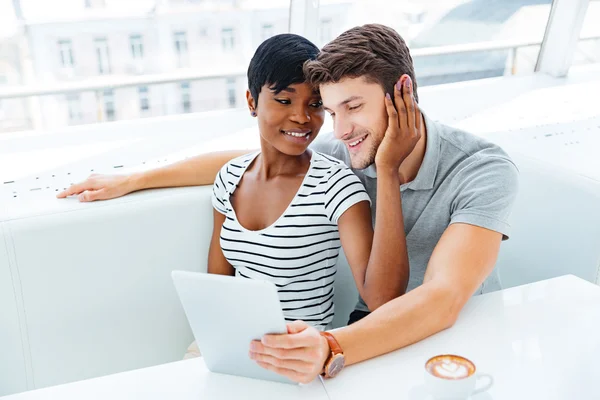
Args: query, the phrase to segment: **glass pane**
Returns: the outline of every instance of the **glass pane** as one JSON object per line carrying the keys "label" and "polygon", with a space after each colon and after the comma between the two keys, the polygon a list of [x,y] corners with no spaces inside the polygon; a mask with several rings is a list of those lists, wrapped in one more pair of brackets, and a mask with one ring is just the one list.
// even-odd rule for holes
{"label": "glass pane", "polygon": [[582,28],[579,41],[577,45],[576,51],[574,56],[573,65],[579,65],[592,64],[600,62],[600,0],[590,0]]}
{"label": "glass pane", "polygon": [[319,40],[320,47],[350,27],[370,23],[380,23],[391,27],[401,34],[411,50],[418,82],[421,86],[516,74],[521,74],[533,72],[549,16],[552,0],[408,0],[391,2],[386,0],[354,0],[342,3],[332,0],[322,0],[320,9]]}
{"label": "glass pane", "polygon": [[[68,2],[68,17],[64,17],[66,8],[54,2],[35,0],[17,2],[0,0],[0,132],[30,129],[34,126],[44,129],[55,129],[71,125],[240,107],[245,105],[246,72],[251,56],[262,41],[274,35],[288,32],[290,0],[280,0],[271,2],[247,0],[137,0],[133,1],[111,0],[74,0]],[[31,98],[3,98],[2,94],[19,88],[32,90],[65,85],[65,92]],[[19,15],[27,25],[28,41],[23,36],[25,31],[19,28]],[[162,80],[169,83],[156,84],[151,81]]]}

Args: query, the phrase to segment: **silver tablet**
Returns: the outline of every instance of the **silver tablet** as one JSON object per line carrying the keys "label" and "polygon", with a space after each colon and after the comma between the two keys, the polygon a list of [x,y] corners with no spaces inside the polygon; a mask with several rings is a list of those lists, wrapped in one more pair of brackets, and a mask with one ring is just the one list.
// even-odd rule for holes
{"label": "silver tablet", "polygon": [[219,275],[184,271],[172,271],[172,278],[200,351],[209,370],[213,372],[286,383],[295,383],[279,374],[261,368],[249,356],[250,342],[255,339],[259,340],[266,334],[279,334],[288,332],[275,286],[271,282]]}

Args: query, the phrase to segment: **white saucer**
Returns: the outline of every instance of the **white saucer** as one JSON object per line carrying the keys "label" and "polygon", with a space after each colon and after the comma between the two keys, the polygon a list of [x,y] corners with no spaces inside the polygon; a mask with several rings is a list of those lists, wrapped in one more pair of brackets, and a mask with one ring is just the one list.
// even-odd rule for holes
{"label": "white saucer", "polygon": [[[409,394],[409,400],[434,400],[427,390],[427,389],[424,383],[416,385],[410,389]],[[464,400],[493,400],[493,398],[488,392],[484,392],[476,395]]]}

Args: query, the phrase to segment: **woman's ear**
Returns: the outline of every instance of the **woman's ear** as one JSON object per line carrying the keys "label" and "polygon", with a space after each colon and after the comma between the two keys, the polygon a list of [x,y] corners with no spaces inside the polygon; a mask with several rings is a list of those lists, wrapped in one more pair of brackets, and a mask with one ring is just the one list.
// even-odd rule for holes
{"label": "woman's ear", "polygon": [[246,92],[246,97],[249,110],[252,116],[254,117],[257,115],[256,110],[256,103],[250,91],[248,89]]}

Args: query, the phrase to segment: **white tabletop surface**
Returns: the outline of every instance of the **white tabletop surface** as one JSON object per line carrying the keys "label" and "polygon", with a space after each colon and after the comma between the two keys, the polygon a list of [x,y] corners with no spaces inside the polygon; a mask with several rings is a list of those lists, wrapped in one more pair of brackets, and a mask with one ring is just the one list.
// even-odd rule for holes
{"label": "white tabletop surface", "polygon": [[475,297],[470,300],[454,326],[417,344],[381,357],[348,367],[337,378],[323,382],[331,400],[344,400],[372,398],[404,400],[428,399],[424,386],[424,362],[433,355],[449,353],[462,355],[472,360],[476,365],[478,372],[491,374],[496,382],[487,393],[473,396],[473,400],[566,399],[600,399],[600,287],[573,276],[562,277]]}
{"label": "white tabletop surface", "polygon": [[566,399],[600,399],[600,287],[571,275],[475,297],[469,301],[456,324],[452,328],[399,351],[346,368],[337,378],[324,381],[324,387],[319,379],[308,385],[298,386],[274,383],[210,373],[201,359],[194,359],[3,397],[2,400],[75,399],[269,399],[362,400],[366,398],[428,400],[423,384],[424,362],[435,354],[451,353],[465,356],[475,362],[478,372],[492,374],[496,382],[489,392],[474,397],[473,400]]}
{"label": "white tabletop surface", "polygon": [[262,381],[246,378],[210,373],[201,358],[196,358],[133,371],[26,392],[10,396],[2,397],[2,400],[46,400],[50,399],[71,400],[128,400],[139,399],[200,400],[253,399],[260,400],[305,399],[328,400],[320,379],[308,385],[295,385]]}

